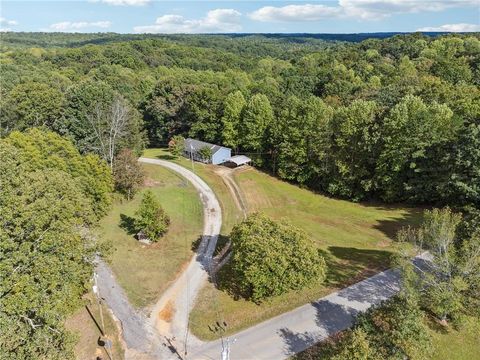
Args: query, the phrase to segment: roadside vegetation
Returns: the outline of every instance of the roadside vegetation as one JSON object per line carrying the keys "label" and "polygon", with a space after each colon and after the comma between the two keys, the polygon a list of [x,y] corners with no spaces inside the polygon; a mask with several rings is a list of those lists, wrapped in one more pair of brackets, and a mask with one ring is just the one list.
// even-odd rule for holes
{"label": "roadside vegetation", "polygon": [[478,352],[480,345],[473,340],[480,335],[480,317],[478,305],[479,297],[478,291],[480,274],[480,228],[466,237],[459,235],[457,231],[462,217],[448,208],[425,210],[424,222],[418,229],[406,228],[398,232],[399,242],[410,242],[414,244],[413,253],[428,250],[431,257],[428,261],[420,261],[412,262],[412,249],[401,251],[397,257],[397,264],[402,276],[402,290],[393,298],[371,308],[365,313],[358,316],[352,329],[346,330],[336,336],[309,349],[294,358],[299,360],[320,359],[338,360],[343,359],[365,359],[369,360],[406,358],[414,360],[431,359],[466,359]]}

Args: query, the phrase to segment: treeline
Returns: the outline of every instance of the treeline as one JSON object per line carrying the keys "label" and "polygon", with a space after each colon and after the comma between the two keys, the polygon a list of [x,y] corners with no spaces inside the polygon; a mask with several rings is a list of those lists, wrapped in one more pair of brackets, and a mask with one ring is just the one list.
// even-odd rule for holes
{"label": "treeline", "polygon": [[34,129],[21,133],[16,131],[0,141],[0,210],[0,359],[74,359],[75,338],[64,326],[65,319],[82,305],[82,297],[90,288],[95,256],[101,248],[91,229],[109,208],[113,184],[110,170],[105,162],[93,154],[81,155],[71,142],[54,133]]}
{"label": "treeline", "polygon": [[[388,202],[407,201],[417,203],[480,206],[479,144],[480,124],[480,42],[478,34],[464,35],[447,35],[435,38],[415,34],[397,36],[385,39],[369,39],[357,44],[296,42],[244,37],[239,38],[199,36],[177,36],[67,48],[42,49],[38,48],[12,50],[2,53],[2,102],[1,125],[3,134],[36,126],[45,126],[71,138],[82,152],[95,151],[112,164],[114,154],[125,146],[138,152],[148,143],[152,146],[166,145],[173,135],[179,134],[230,146],[237,152],[252,155],[256,164],[283,178],[335,196],[356,200],[379,199]],[[105,148],[106,139],[119,109],[127,116],[119,132],[121,139],[113,150]],[[224,44],[230,40],[248,48],[262,51],[240,55],[238,44],[228,47]],[[282,59],[273,56],[281,50],[285,54]]]}

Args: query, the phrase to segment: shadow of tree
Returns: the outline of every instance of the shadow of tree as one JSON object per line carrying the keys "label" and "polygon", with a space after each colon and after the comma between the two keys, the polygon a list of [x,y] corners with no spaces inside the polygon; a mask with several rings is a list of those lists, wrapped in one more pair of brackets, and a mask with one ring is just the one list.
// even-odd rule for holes
{"label": "shadow of tree", "polygon": [[283,328],[278,331],[278,333],[284,342],[284,351],[285,355],[289,356],[293,355],[310,347],[318,341],[316,337],[312,334],[307,332],[299,333],[294,332],[287,328]]}
{"label": "shadow of tree", "polygon": [[352,326],[359,310],[332,302],[327,299],[312,302],[312,306],[316,309],[316,323],[321,330],[324,336],[327,337]]}
{"label": "shadow of tree", "polygon": [[169,154],[159,154],[161,155],[157,155],[156,158],[164,160],[169,160],[169,161],[177,159],[179,157]]}
{"label": "shadow of tree", "polygon": [[364,278],[372,275],[389,267],[391,263],[391,253],[387,251],[366,249],[361,249],[346,247],[336,247],[332,246],[327,249],[329,250],[321,252],[326,262],[327,270],[326,285],[333,287],[344,287],[359,281]]}
{"label": "shadow of tree", "polygon": [[134,235],[138,232],[137,231],[135,224],[135,218],[127,215],[125,214],[120,214],[120,222],[119,226],[124,230],[130,235]]}

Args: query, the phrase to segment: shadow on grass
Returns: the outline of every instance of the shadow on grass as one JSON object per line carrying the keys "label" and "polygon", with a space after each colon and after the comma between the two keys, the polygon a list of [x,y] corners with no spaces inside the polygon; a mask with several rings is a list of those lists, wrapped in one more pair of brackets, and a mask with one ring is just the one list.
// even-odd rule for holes
{"label": "shadow on grass", "polygon": [[135,218],[127,215],[125,214],[120,214],[120,222],[119,226],[129,235],[134,235],[138,232],[137,231],[135,224]]}
{"label": "shadow on grass", "polygon": [[156,156],[156,158],[163,160],[166,160],[171,161],[176,159],[180,157],[169,154],[161,154]]}
{"label": "shadow on grass", "polygon": [[338,287],[345,287],[361,280],[361,279],[372,275],[379,271],[387,269],[391,264],[391,253],[383,250],[365,249],[360,249],[348,247],[342,247],[330,246],[327,251],[321,251],[324,257],[327,265],[327,277],[326,282],[329,286]]}

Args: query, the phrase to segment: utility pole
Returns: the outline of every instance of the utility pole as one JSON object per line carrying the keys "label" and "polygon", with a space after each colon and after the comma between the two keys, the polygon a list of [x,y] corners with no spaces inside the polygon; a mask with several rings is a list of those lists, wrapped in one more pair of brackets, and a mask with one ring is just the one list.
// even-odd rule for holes
{"label": "utility pole", "polygon": [[104,345],[103,346],[110,360],[113,360],[113,354],[111,342],[107,337],[105,331],[105,327],[103,313],[102,304],[99,290],[97,281],[98,275],[95,271],[94,273],[94,282],[93,291],[97,299],[97,303],[98,303],[101,320],[102,325],[101,334],[104,338],[102,340]]}

